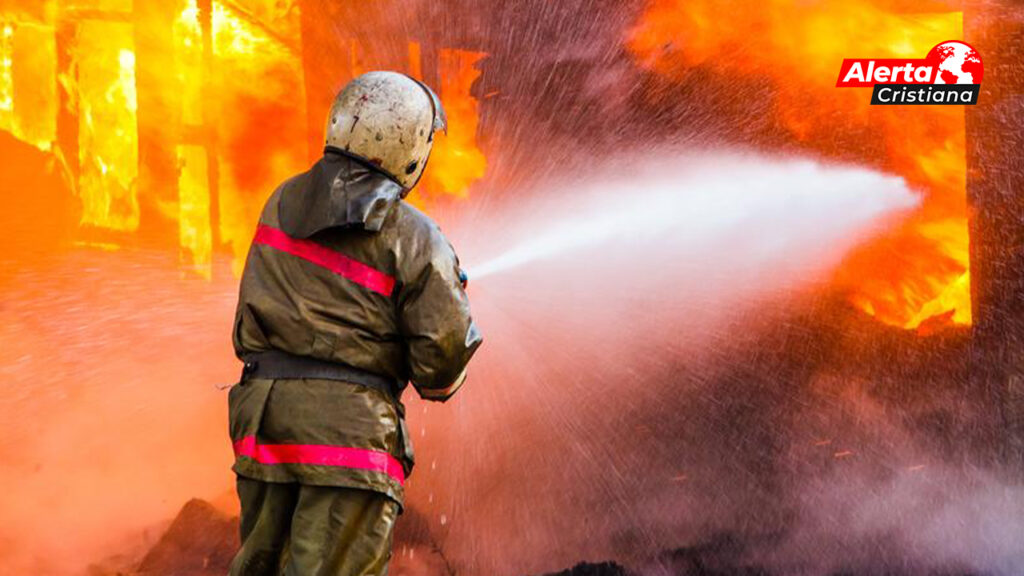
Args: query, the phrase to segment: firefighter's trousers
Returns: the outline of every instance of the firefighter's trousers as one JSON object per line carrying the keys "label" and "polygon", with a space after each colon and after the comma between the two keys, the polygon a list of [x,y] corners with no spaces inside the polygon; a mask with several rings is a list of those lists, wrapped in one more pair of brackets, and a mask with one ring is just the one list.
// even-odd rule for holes
{"label": "firefighter's trousers", "polygon": [[264,482],[239,476],[236,484],[241,504],[241,547],[230,567],[230,576],[385,576],[391,553],[393,527],[399,512],[398,503],[383,494],[367,490]]}

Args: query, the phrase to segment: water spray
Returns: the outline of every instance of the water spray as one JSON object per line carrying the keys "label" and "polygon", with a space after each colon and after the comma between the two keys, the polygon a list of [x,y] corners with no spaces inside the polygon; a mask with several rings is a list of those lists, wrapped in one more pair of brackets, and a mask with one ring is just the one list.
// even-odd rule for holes
{"label": "water spray", "polygon": [[[800,267],[826,268],[885,217],[914,207],[918,200],[901,179],[862,168],[822,165],[809,160],[781,160],[738,154],[691,154],[666,156],[659,163],[648,160],[636,166],[630,178],[597,176],[582,182],[566,183],[564,191],[542,191],[533,198],[493,218],[501,223],[464,242],[478,245],[496,237],[496,228],[507,232],[480,257],[475,250],[468,257],[475,280],[482,280],[535,264],[564,258],[599,266],[610,258],[623,258],[627,266],[651,251],[678,259],[696,258],[714,248],[713,243],[746,243],[737,256],[760,260],[777,258]],[[826,260],[798,262],[801,252],[815,252],[827,246],[830,253]],[[613,248],[598,255],[586,251],[600,246]],[[767,234],[752,234],[760,229]]]}

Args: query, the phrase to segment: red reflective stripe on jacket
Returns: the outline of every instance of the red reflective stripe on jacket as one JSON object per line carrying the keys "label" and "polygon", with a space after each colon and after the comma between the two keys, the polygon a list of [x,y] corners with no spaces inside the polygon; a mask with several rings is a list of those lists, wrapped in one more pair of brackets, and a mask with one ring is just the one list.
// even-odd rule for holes
{"label": "red reflective stripe on jacket", "polygon": [[385,296],[391,296],[395,282],[394,278],[367,265],[352,259],[309,240],[292,238],[281,230],[265,225],[259,225],[253,244],[265,245],[300,258],[327,269],[359,285]]}
{"label": "red reflective stripe on jacket", "polygon": [[248,457],[260,463],[269,465],[282,464],[301,464],[334,466],[361,469],[384,473],[396,480],[401,486],[405,479],[404,469],[399,461],[388,453],[374,450],[335,446],[290,444],[268,445],[259,445],[254,436],[249,436],[233,443],[236,457]]}

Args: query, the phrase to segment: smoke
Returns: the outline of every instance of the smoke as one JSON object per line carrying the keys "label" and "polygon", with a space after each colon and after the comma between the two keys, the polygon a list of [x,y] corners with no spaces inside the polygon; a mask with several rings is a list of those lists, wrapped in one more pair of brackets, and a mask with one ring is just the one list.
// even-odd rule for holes
{"label": "smoke", "polygon": [[1006,484],[993,472],[972,466],[973,428],[986,417],[966,396],[965,338],[959,333],[931,339],[881,325],[825,296],[825,281],[844,254],[914,206],[916,199],[900,180],[863,169],[728,153],[652,155],[534,191],[514,207],[486,203],[453,230],[470,276],[470,294],[486,340],[461,396],[443,408],[415,404],[410,411],[420,462],[410,485],[410,507],[425,518],[430,536],[460,574],[528,574],[559,570],[578,562],[614,559],[645,575],[702,573],[695,565],[712,571],[820,575],[843,573],[1012,573],[1024,560],[1020,539],[1024,488]]}
{"label": "smoke", "polygon": [[[230,345],[230,328],[235,289],[234,281],[211,284],[201,279],[181,279],[176,257],[145,252],[74,249],[57,255],[33,256],[19,262],[3,262],[9,276],[0,280],[4,321],[0,327],[0,376],[0,408],[6,430],[0,442],[0,483],[4,491],[0,517],[0,574],[80,574],[89,563],[117,553],[132,557],[138,547],[160,535],[164,523],[191,497],[215,499],[231,488],[231,450],[226,429],[226,395],[214,385],[231,383],[238,376]],[[227,263],[221,263],[220,276],[230,279]]]}
{"label": "smoke", "polygon": [[[581,560],[618,559],[644,574],[686,573],[676,557],[659,557],[660,551],[707,543],[726,533],[737,541],[728,565],[756,564],[789,574],[827,574],[837,570],[972,568],[1008,575],[1023,560],[1018,540],[1024,494],[988,473],[957,465],[959,449],[934,440],[960,431],[942,419],[925,429],[915,418],[933,421],[959,400],[936,374],[897,409],[877,397],[877,376],[858,373],[864,364],[900,357],[812,305],[809,321],[791,315],[814,298],[845,253],[897,219],[917,201],[900,179],[857,168],[733,153],[662,153],[601,165],[591,174],[522,193],[505,205],[481,194],[448,229],[471,276],[470,294],[486,339],[464,391],[445,407],[410,401],[408,410],[419,462],[409,485],[409,516],[437,554],[398,554],[397,564],[423,573],[524,574],[564,568]],[[227,335],[234,298],[234,283],[181,279],[171,258],[144,252],[75,251],[13,266],[4,290],[2,372],[10,384],[0,398],[11,432],[0,445],[6,494],[0,538],[4,569],[14,573],[77,573],[86,564],[111,553],[132,555],[190,497],[216,498],[230,490],[230,452],[224,428],[224,395],[213,388],[236,377]],[[937,359],[958,357],[957,351],[922,340]],[[902,386],[915,381],[910,370],[887,374]]]}
{"label": "smoke", "polygon": [[[621,43],[645,3],[600,1],[305,3],[302,36],[313,38],[303,79],[287,54],[280,64],[265,51],[220,61],[207,117],[218,118],[223,198],[236,209],[222,213],[221,234],[243,252],[262,196],[302,158],[301,84],[325,107],[339,85],[355,37],[377,67],[406,67],[411,37],[430,45],[490,52],[474,94],[481,98],[481,135],[489,138],[489,183],[548,178],[552,172],[582,174],[529,191],[507,185],[476,191],[447,229],[469,270],[474,308],[487,338],[464,392],[443,408],[410,401],[410,418],[420,460],[409,487],[409,507],[447,558],[433,563],[469,574],[515,574],[560,569],[584,559],[617,559],[652,575],[679,568],[659,551],[714,542],[718,534],[737,535],[732,564],[764,565],[786,574],[970,569],[1010,575],[1024,562],[1021,488],[963,463],[963,429],[948,420],[964,404],[963,373],[943,373],[964,351],[925,338],[912,345],[936,348],[927,377],[881,343],[914,335],[858,325],[854,335],[816,295],[845,253],[918,203],[900,180],[863,169],[736,154],[649,153],[640,159],[580,162],[586,151],[618,151],[651,140],[742,142],[768,148],[813,149],[878,166],[918,166],[931,149],[935,166],[961,167],[943,135],[960,123],[907,122],[907,112],[891,116],[896,154],[886,159],[885,141],[857,128],[878,115],[816,113],[803,104],[778,118],[778,95],[761,68],[740,77],[699,70],[685,82],[639,72]],[[1,442],[0,573],[67,574],[108,553],[127,553],[139,534],[169,518],[191,497],[216,498],[231,486],[224,395],[213,388],[236,377],[228,336],[236,286],[225,264],[211,284],[179,278],[179,259],[145,253],[73,248],[41,263],[25,252],[65,236],[80,238],[72,193],[57,183],[32,180],[44,171],[7,154],[4,190],[33,190],[2,217],[22,262],[1,266],[0,409],[8,430]],[[179,101],[178,76],[161,66],[139,65],[140,111],[149,97]],[[889,254],[884,244],[850,274],[947,261],[929,253]],[[165,62],[172,50],[137,31],[139,61]],[[155,113],[161,127],[140,143],[143,158],[152,142],[176,142],[174,123]],[[151,212],[174,204],[141,180]],[[890,48],[875,26],[851,27],[844,16],[836,22]],[[815,117],[823,121],[798,139],[778,135]],[[166,159],[156,181],[178,179],[178,163]],[[311,150],[320,149],[319,115],[311,112]],[[693,40],[694,27],[672,25],[667,30]],[[136,16],[172,4],[140,3]],[[816,19],[783,18],[778,23],[821,25]],[[963,180],[937,171],[943,189]],[[702,28],[715,42],[731,30]],[[660,53],[688,42],[652,43]],[[740,22],[765,11],[733,11]],[[913,144],[938,133],[940,146]],[[858,372],[865,364],[884,364],[869,376]],[[756,25],[739,46],[764,34]],[[783,97],[803,84],[781,84]]]}
{"label": "smoke", "polygon": [[994,472],[969,465],[954,448],[935,446],[937,440],[951,440],[970,450],[970,434],[963,434],[954,422],[934,422],[951,411],[955,397],[940,384],[929,399],[901,400],[901,405],[894,405],[873,389],[882,387],[876,382],[822,370],[812,379],[801,407],[793,412],[796,417],[786,425],[794,444],[781,474],[786,478],[785,495],[795,513],[782,537],[755,552],[761,559],[781,572],[793,574],[872,573],[945,574],[960,573],[1015,574],[1024,561],[1024,550],[1018,538],[1024,528],[1024,486],[1008,484]]}
{"label": "smoke", "polygon": [[[644,576],[701,573],[693,569],[695,558],[712,573],[758,573],[818,576],[845,574],[977,574],[1016,575],[1024,557],[1019,538],[1024,500],[1024,487],[1008,484],[991,471],[965,466],[948,453],[927,446],[925,429],[900,423],[907,413],[871,399],[868,390],[858,389],[858,397],[839,398],[812,390],[823,382],[817,378],[808,384],[785,380],[775,384],[797,390],[804,409],[791,410],[796,398],[789,397],[790,409],[780,409],[779,399],[753,385],[735,383],[723,389],[752,396],[768,418],[726,410],[733,419],[693,414],[715,406],[703,398],[679,410],[683,419],[700,421],[704,433],[687,450],[699,465],[679,486],[635,494],[638,524],[654,536],[648,541],[632,539],[617,555]],[[729,443],[714,436],[737,426],[750,427],[751,442],[736,442],[735,434],[726,433]],[[735,406],[745,404],[736,398],[720,397],[718,403]],[[772,427],[769,443],[759,432],[761,427]],[[745,450],[761,450],[761,457],[736,454]],[[859,388],[842,382],[843,389]]]}
{"label": "smoke", "polygon": [[451,231],[470,276],[470,295],[486,341],[471,371],[470,381],[451,407],[410,409],[420,461],[410,486],[411,505],[431,520],[431,529],[449,558],[468,573],[523,574],[559,569],[584,559],[619,559],[637,563],[661,550],[696,542],[720,531],[774,540],[800,507],[790,501],[800,488],[777,486],[780,452],[799,426],[773,417],[793,406],[822,354],[795,358],[798,369],[776,358],[793,352],[741,347],[751,314],[768,318],[787,330],[780,309],[819,288],[848,251],[915,205],[916,199],[900,180],[863,169],[731,153],[658,153],[538,189],[513,206],[485,203]]}
{"label": "smoke", "polygon": [[[582,560],[616,559],[644,574],[686,573],[685,564],[661,551],[734,538],[727,565],[758,565],[786,574],[971,569],[1009,575],[1024,559],[1019,543],[1024,494],[991,474],[959,464],[960,443],[960,429],[941,418],[960,399],[939,375],[959,351],[906,335],[931,351],[937,372],[917,381],[914,370],[880,371],[903,386],[927,386],[927,393],[879,400],[877,374],[862,374],[864,364],[908,361],[870,339],[865,328],[838,322],[813,302],[844,254],[913,207],[917,199],[899,179],[858,168],[734,153],[662,153],[600,165],[590,174],[515,195],[505,205],[482,194],[447,228],[471,276],[470,294],[486,339],[465,389],[447,406],[408,402],[419,462],[409,485],[409,516],[437,554],[398,554],[396,565],[423,573],[526,574],[561,569]],[[223,395],[213,387],[236,377],[227,334],[235,290],[224,262],[216,283],[179,278],[173,258],[139,251],[105,253],[80,249],[8,267],[0,367],[9,384],[0,399],[11,432],[1,444],[6,504],[0,515],[3,569],[15,573],[69,574],[110,553],[133,556],[190,497],[216,498],[231,490]],[[792,314],[811,302],[811,321]]]}

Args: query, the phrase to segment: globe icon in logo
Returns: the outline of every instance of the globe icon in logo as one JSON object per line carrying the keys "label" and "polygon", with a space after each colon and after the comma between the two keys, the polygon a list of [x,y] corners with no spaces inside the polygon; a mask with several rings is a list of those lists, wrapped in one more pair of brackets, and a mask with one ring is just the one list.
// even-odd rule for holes
{"label": "globe icon in logo", "polygon": [[974,48],[962,42],[956,41],[950,41],[936,45],[929,54],[927,60],[936,66],[934,84],[981,84],[983,72],[983,64],[980,56]]}

